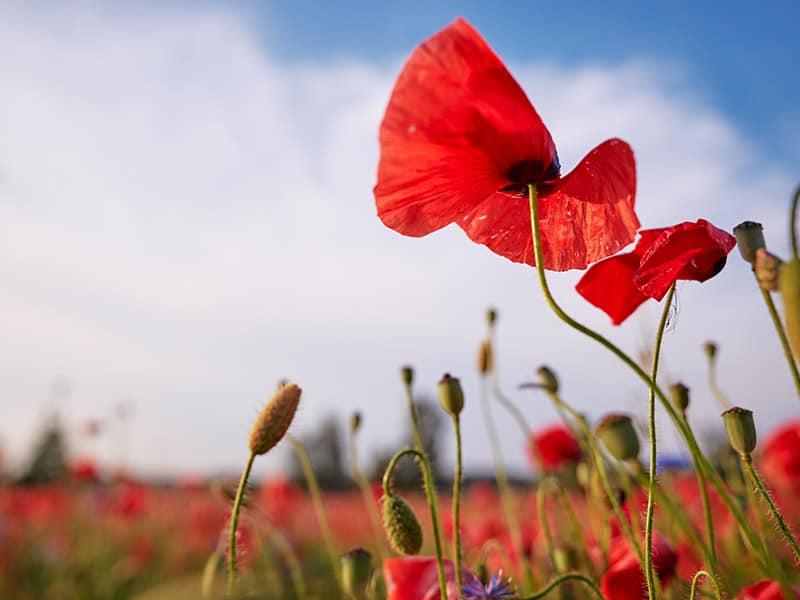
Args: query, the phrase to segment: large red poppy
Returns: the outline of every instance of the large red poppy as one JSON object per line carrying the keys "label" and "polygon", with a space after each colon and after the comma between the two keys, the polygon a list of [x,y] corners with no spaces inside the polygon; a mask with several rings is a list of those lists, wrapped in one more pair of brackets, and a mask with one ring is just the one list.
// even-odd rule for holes
{"label": "large red poppy", "polygon": [[[383,572],[387,587],[387,600],[438,600],[442,597],[438,575],[437,561],[435,557],[396,557],[383,560]],[[444,564],[448,598],[457,598],[457,593],[454,564],[447,559]],[[462,568],[462,579],[465,585],[474,581],[478,578],[466,568]]]}
{"label": "large red poppy", "polygon": [[[609,567],[601,578],[601,589],[603,596],[606,600],[641,600],[648,597],[646,578],[636,553],[625,538],[616,535],[612,540],[608,555]],[[673,577],[679,557],[666,540],[656,532],[653,537],[652,544],[652,550],[653,568],[662,585],[666,586]]]}
{"label": "large red poppy", "polygon": [[[788,600],[785,595],[779,582],[772,580],[763,580],[750,585],[741,590],[736,600]],[[800,586],[791,586],[791,590],[796,597],[800,597]]]}
{"label": "large red poppy", "polygon": [[620,324],[641,304],[650,297],[660,301],[676,280],[691,280],[703,282],[720,272],[725,264],[728,254],[736,244],[735,237],[717,228],[707,221],[700,219],[696,223],[686,222],[668,228],[644,230],[633,251],[608,258],[592,266],[578,282],[576,289],[587,300],[608,314],[615,325]]}
{"label": "large red poppy", "polygon": [[378,215],[387,226],[408,236],[422,236],[456,222],[474,241],[515,262],[534,263],[527,185],[537,184],[545,268],[556,271],[580,268],[613,254],[632,241],[639,224],[634,209],[636,180],[633,154],[627,143],[615,138],[598,145],[568,174],[560,178],[560,166],[553,139],[526,95],[479,33],[463,19],[458,19],[418,47],[409,58],[396,82],[380,130],[380,158],[375,195]]}

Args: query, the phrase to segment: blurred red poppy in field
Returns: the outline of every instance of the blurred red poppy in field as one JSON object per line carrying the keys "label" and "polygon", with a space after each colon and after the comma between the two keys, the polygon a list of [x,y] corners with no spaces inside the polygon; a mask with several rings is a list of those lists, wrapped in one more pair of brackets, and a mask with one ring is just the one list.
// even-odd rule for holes
{"label": "blurred red poppy in field", "polygon": [[582,457],[582,452],[578,442],[570,430],[565,425],[557,424],[539,430],[532,433],[529,439],[528,453],[531,463],[536,467],[540,467],[547,471],[556,470],[566,464],[579,462]]}
{"label": "blurred red poppy in field", "polygon": [[[441,596],[438,576],[437,561],[435,557],[408,557],[406,558],[388,558],[383,561],[383,572],[387,587],[387,600],[439,600]],[[455,568],[451,560],[444,561],[448,598],[456,598]],[[468,569],[462,568],[462,577],[464,585],[478,578]]]}
{"label": "blurred red poppy in field", "polygon": [[86,458],[81,458],[70,463],[68,469],[71,480],[78,483],[92,483],[97,482],[99,478],[97,465],[92,459]]}
{"label": "blurred red poppy in field", "polygon": [[[771,580],[763,580],[742,589],[736,598],[739,600],[791,600],[784,595],[779,582]],[[791,589],[794,593],[796,598],[800,598],[800,586],[791,586]]]}
{"label": "blurred red poppy in field", "polygon": [[649,298],[661,301],[671,285],[677,280],[706,281],[721,271],[726,262],[727,255],[736,244],[735,237],[717,228],[707,221],[700,219],[696,223],[686,222],[667,228],[640,231],[640,238],[633,251],[608,258],[594,265],[585,273],[576,286],[577,291],[587,300],[608,314],[615,325],[622,323],[641,304]]}
{"label": "blurred red poppy in field", "polygon": [[[609,567],[601,579],[601,590],[606,600],[638,600],[648,597],[646,578],[635,551],[624,537],[616,536],[612,540],[608,556]],[[653,566],[657,576],[663,585],[667,585],[673,576],[678,560],[678,555],[661,535],[654,533],[652,544]]]}
{"label": "blurred red poppy in field", "polygon": [[479,33],[463,19],[457,20],[416,48],[397,79],[380,130],[381,151],[375,195],[378,215],[387,226],[403,234],[420,237],[456,222],[472,240],[513,261],[534,264],[527,185],[533,183],[537,185],[545,269],[560,271],[585,268],[587,264],[609,256],[631,242],[639,225],[634,209],[636,181],[634,156],[627,143],[615,138],[598,145],[568,174],[562,178],[556,147],[545,125],[517,82]]}
{"label": "blurred red poppy in field", "polygon": [[763,451],[760,464],[761,471],[771,484],[784,490],[800,493],[800,419],[796,419],[783,424],[770,434],[763,445]]}

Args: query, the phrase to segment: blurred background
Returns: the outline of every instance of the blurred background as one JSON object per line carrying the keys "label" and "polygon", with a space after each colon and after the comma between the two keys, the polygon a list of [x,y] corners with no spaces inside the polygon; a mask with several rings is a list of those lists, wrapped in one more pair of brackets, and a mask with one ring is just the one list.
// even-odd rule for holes
{"label": "blurred background", "polygon": [[[104,474],[122,471],[144,480],[236,475],[245,461],[250,424],[280,379],[289,378],[305,390],[293,430],[301,439],[327,439],[338,448],[353,410],[364,414],[360,445],[365,466],[400,447],[408,436],[399,367],[413,364],[419,397],[430,397],[445,370],[461,378],[466,394],[464,426],[466,473],[490,473],[492,462],[478,401],[477,345],[486,333],[485,310],[498,308],[497,357],[501,384],[536,428],[557,418],[542,395],[516,390],[544,363],[560,374],[564,397],[594,419],[613,409],[644,416],[647,391],[607,354],[557,321],[543,303],[533,270],[494,255],[453,227],[421,239],[403,238],[377,220],[372,193],[378,156],[377,131],[394,79],[412,48],[461,14],[475,25],[521,83],[552,133],[566,173],[596,144],[615,135],[631,143],[638,159],[638,213],[645,229],[703,217],[728,230],[743,220],[763,221],[770,250],[787,255],[789,198],[800,177],[800,87],[793,62],[800,48],[794,27],[800,12],[794,2],[770,2],[760,7],[679,2],[666,5],[518,2],[315,3],[301,2],[0,2],[0,462],[5,479],[25,480],[49,444],[72,465],[88,460]],[[719,384],[734,402],[754,409],[760,431],[798,412],[789,373],[749,268],[734,251],[724,272],[704,285],[684,281],[665,341],[662,380],[685,382],[693,391],[692,417],[710,439],[722,431],[719,410],[707,388],[703,342],[719,343]],[[573,292],[578,272],[551,275],[556,296],[565,308],[636,354],[648,351],[661,308],[651,301],[617,329]],[[516,476],[529,477],[524,435],[498,407],[504,455]],[[284,449],[256,463],[255,478],[292,468]],[[452,436],[445,430],[438,439],[441,465],[452,465]],[[676,434],[664,421],[661,447],[681,453]]]}

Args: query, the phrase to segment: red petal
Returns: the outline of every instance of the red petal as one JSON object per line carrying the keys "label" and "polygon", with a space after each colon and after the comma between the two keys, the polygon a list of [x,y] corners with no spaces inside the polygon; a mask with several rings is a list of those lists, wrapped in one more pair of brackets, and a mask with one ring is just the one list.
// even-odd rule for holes
{"label": "red petal", "polygon": [[418,47],[407,61],[392,93],[380,130],[381,155],[375,192],[378,215],[386,225],[406,235],[421,236],[445,226],[472,210],[502,187],[514,183],[508,178],[509,168],[522,161],[532,161],[547,169],[555,156],[555,147],[548,131],[520,87],[482,37],[464,19],[459,19]]}
{"label": "red petal", "polygon": [[685,222],[665,230],[642,257],[639,270],[635,277],[635,283],[645,295],[660,301],[674,282],[679,279],[703,282],[717,274],[724,265],[728,254],[736,244],[734,237],[726,232],[715,227],[707,221],[701,219],[694,223]]}

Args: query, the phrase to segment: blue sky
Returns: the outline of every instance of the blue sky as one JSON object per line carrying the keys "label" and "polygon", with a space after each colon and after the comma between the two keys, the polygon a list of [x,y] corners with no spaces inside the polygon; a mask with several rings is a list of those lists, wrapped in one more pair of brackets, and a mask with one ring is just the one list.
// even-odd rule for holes
{"label": "blue sky", "polygon": [[[109,468],[122,462],[143,473],[237,472],[251,422],[279,379],[290,378],[305,389],[294,432],[310,432],[325,414],[364,413],[362,454],[399,445],[404,403],[397,373],[400,364],[416,365],[420,392],[430,393],[445,370],[462,378],[467,396],[464,425],[467,469],[492,468],[477,400],[476,347],[485,333],[483,314],[488,305],[500,309],[497,347],[501,381],[537,427],[557,418],[542,399],[513,391],[544,362],[560,373],[568,399],[594,419],[613,409],[643,416],[645,391],[610,357],[555,321],[539,296],[532,271],[493,255],[452,227],[418,240],[385,229],[376,217],[372,192],[378,155],[377,130],[394,80],[410,50],[461,13],[475,24],[528,93],[553,135],[565,173],[599,142],[616,135],[630,141],[637,156],[638,212],[644,228],[704,218],[727,230],[746,219],[764,222],[770,249],[785,256],[787,200],[800,177],[796,71],[790,62],[800,43],[789,29],[798,16],[790,4],[769,4],[754,15],[744,8],[620,4],[602,14],[593,4],[503,3],[502,13],[476,3],[303,3],[74,3],[0,4],[0,332],[0,445],[12,469],[22,464],[43,418],[57,408],[70,426],[72,451],[95,456]],[[722,274],[703,284],[679,285],[679,314],[665,340],[663,382],[681,379],[696,391],[692,415],[703,428],[720,434],[719,410],[706,389],[701,346],[708,338],[720,342],[720,385],[739,402],[754,409],[763,432],[798,410],[780,349],[748,268],[734,252]],[[650,301],[619,329],[575,295],[574,273],[552,275],[552,285],[564,307],[635,354],[648,346],[661,308]],[[113,420],[104,438],[86,441],[76,433],[88,418],[109,418],[122,400],[137,407],[125,430]],[[498,413],[507,461],[519,472],[525,471],[524,439],[508,416]],[[658,433],[665,449],[681,448],[667,425]],[[257,472],[281,468],[277,458],[257,465]],[[52,381],[69,380],[68,392],[53,393]]]}

